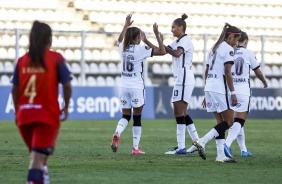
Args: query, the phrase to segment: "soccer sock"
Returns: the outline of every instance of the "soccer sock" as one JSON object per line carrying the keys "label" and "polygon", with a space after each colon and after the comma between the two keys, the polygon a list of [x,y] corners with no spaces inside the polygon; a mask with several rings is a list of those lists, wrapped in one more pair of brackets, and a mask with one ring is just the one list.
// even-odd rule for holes
{"label": "soccer sock", "polygon": [[133,115],[133,120],[134,120],[132,129],[133,137],[133,148],[136,150],[138,150],[140,140],[142,131],[141,122],[141,115]]}
{"label": "soccer sock", "polygon": [[219,139],[223,137],[224,140],[225,132],[229,127],[226,121],[224,121],[220,123],[215,126],[214,127],[211,131],[206,134],[202,139],[201,137],[201,141],[205,144],[207,143],[214,138],[218,137],[217,138]]}
{"label": "soccer sock", "polygon": [[28,179],[27,177],[28,184],[43,184],[43,171],[39,169],[30,169],[28,172]]}
{"label": "soccer sock", "polygon": [[233,126],[230,127],[228,131],[228,135],[225,142],[228,147],[230,147],[233,141],[235,140],[239,133],[241,129],[241,124],[237,122],[234,122]]}
{"label": "soccer sock", "polygon": [[48,173],[48,168],[46,164],[44,164],[43,169],[43,178],[44,182],[42,183],[47,184],[51,183],[50,182],[50,181]]}
{"label": "soccer sock", "polygon": [[223,139],[216,139],[216,142],[217,154],[220,158],[221,157],[225,156],[224,149],[224,144],[225,140]]}
{"label": "soccer sock", "polygon": [[176,117],[177,127],[177,138],[178,148],[181,149],[185,148],[185,136],[186,126],[186,122],[184,116],[180,116],[182,117]]}
{"label": "soccer sock", "polygon": [[245,143],[245,140],[244,127],[242,127],[238,136],[237,137],[237,141],[240,148],[241,152],[244,151],[246,152],[247,150]]}
{"label": "soccer sock", "polygon": [[199,137],[193,121],[189,115],[188,115],[186,116],[185,117],[185,118],[187,130],[192,140],[197,140]]}
{"label": "soccer sock", "polygon": [[119,120],[117,127],[115,132],[118,132],[119,136],[120,136],[123,131],[124,131],[128,124],[129,120],[127,120],[123,115],[123,118]]}
{"label": "soccer sock", "polygon": [[205,136],[201,138],[201,141],[205,144],[209,142],[211,140],[219,135],[217,131],[213,128],[205,135]]}

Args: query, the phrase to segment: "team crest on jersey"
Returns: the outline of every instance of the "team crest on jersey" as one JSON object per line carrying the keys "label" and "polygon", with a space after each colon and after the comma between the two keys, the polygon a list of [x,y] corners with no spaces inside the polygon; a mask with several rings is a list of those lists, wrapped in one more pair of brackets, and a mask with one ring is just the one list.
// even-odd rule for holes
{"label": "team crest on jersey", "polygon": [[232,51],[229,52],[230,56],[234,56],[234,52]]}
{"label": "team crest on jersey", "polygon": [[121,102],[124,106],[127,102],[126,100],[121,100]]}
{"label": "team crest on jersey", "polygon": [[136,104],[137,104],[139,100],[137,99],[133,99],[132,102]]}
{"label": "team crest on jersey", "polygon": [[145,49],[149,50],[150,48],[151,47],[145,46]]}

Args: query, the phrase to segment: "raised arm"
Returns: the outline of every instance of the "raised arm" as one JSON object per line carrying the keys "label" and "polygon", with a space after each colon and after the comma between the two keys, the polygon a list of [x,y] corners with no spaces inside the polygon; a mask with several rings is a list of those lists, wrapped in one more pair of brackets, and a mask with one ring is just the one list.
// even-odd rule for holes
{"label": "raised arm", "polygon": [[123,41],[125,33],[127,29],[133,22],[133,20],[131,21],[132,14],[128,14],[126,17],[125,23],[123,28],[119,36],[118,41],[120,43]]}
{"label": "raised arm", "polygon": [[158,44],[159,47],[155,49],[154,48],[153,55],[165,55],[166,53],[166,52],[163,42],[162,38],[163,38],[158,29],[158,25],[155,23],[153,24],[153,28]]}

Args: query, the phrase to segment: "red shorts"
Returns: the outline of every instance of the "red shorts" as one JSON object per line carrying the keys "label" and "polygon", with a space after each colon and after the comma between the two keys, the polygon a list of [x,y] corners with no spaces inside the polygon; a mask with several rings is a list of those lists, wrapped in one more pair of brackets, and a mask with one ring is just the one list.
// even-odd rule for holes
{"label": "red shorts", "polygon": [[51,154],[53,151],[55,147],[55,145],[59,130],[59,127],[50,126],[50,125],[42,123],[30,123],[32,124],[27,124],[19,126],[19,130],[21,135],[29,150],[30,151],[32,150],[47,154]]}

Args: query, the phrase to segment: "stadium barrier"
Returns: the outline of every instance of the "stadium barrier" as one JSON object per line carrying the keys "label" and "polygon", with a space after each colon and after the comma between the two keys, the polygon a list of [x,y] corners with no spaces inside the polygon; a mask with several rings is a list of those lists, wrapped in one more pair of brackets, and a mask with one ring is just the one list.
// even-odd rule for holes
{"label": "stadium barrier", "polygon": [[[73,87],[73,93],[69,109],[70,114],[68,119],[119,119],[122,115],[121,113],[119,97],[119,89],[114,87]],[[250,107],[251,111],[249,117],[252,118],[276,118],[274,119],[282,118],[282,89],[253,89],[253,96],[250,102]],[[142,116],[145,119],[154,119],[173,118],[173,112],[172,105],[170,101],[172,91],[172,87],[148,87],[146,90],[146,102]],[[0,98],[0,120],[14,120],[14,110],[12,96],[10,92],[12,87],[6,86],[2,86],[0,89],[1,93]],[[213,117],[212,113],[207,113],[205,109],[202,108],[202,103],[204,92],[202,88],[195,88],[189,106],[189,114],[194,118],[211,118]],[[58,100],[62,107],[63,97],[60,95]]]}

